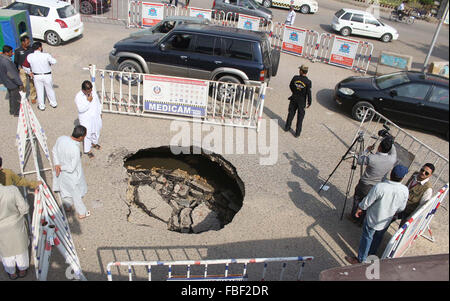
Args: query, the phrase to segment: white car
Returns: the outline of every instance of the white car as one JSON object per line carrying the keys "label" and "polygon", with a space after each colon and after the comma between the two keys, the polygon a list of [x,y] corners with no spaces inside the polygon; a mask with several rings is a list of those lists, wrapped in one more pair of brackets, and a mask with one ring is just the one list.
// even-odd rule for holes
{"label": "white car", "polygon": [[290,9],[288,8],[292,5],[293,5],[295,10],[299,11],[304,14],[315,13],[318,11],[318,2],[314,0],[254,0],[257,2],[267,8],[274,7],[278,7]]}
{"label": "white car", "polygon": [[398,40],[399,35],[396,29],[383,23],[371,14],[365,11],[349,9],[344,8],[335,13],[331,26],[332,26],[333,30],[340,32],[342,36],[347,36],[351,34],[378,38],[385,42],[389,42],[392,40]]}
{"label": "white car", "polygon": [[33,39],[39,39],[44,40],[50,45],[55,46],[59,45],[62,41],[68,41],[83,34],[84,26],[79,15],[75,10],[73,6],[66,2],[55,0],[16,0],[4,9],[23,10],[27,10],[29,14]]}

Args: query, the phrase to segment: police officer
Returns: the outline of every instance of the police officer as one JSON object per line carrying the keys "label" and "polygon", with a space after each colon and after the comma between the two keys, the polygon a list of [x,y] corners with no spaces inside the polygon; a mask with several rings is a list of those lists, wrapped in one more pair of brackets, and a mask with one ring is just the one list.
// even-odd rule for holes
{"label": "police officer", "polygon": [[30,66],[37,94],[38,108],[39,110],[44,111],[45,110],[44,97],[44,90],[46,92],[51,107],[56,108],[57,104],[55,93],[53,89],[53,84],[51,70],[51,66],[57,63],[56,59],[55,59],[49,54],[43,52],[42,43],[40,42],[34,42],[32,47],[34,52],[29,54],[26,60]]}
{"label": "police officer", "polygon": [[311,92],[311,82],[306,75],[308,71],[308,66],[302,64],[299,68],[299,75],[295,75],[292,79],[289,86],[292,94],[289,98],[290,102],[288,111],[289,110],[286,123],[284,130],[286,132],[290,130],[292,121],[297,111],[297,122],[295,134],[295,137],[299,137],[302,129],[302,124],[305,113],[305,107],[308,108],[310,107],[312,101]]}

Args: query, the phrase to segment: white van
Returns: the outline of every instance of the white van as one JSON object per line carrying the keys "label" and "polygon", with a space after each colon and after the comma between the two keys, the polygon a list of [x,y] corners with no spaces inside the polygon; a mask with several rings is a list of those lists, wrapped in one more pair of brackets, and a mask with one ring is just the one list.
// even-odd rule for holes
{"label": "white van", "polygon": [[335,13],[331,26],[332,26],[333,30],[340,32],[342,36],[347,36],[351,34],[378,38],[385,42],[389,42],[392,40],[398,40],[399,35],[396,29],[383,23],[371,14],[365,11],[344,8]]}
{"label": "white van", "polygon": [[28,10],[30,17],[31,29],[33,39],[39,39],[44,40],[50,45],[55,46],[59,45],[62,41],[68,41],[83,34],[84,26],[79,15],[75,10],[73,6],[64,1],[52,0],[16,0],[4,9],[23,10]]}

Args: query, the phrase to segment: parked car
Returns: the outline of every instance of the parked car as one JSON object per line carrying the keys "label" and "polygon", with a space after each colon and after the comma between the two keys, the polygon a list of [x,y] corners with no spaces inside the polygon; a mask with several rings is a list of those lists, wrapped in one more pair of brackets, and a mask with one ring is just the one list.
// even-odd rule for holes
{"label": "parked car", "polygon": [[[272,11],[262,6],[253,0],[214,0],[212,8],[214,10],[222,11],[226,13],[233,13],[236,17],[236,13],[248,15],[258,17],[265,21],[263,24],[266,24],[273,19]],[[237,18],[233,19],[238,20],[238,16]]]}
{"label": "parked car", "polygon": [[336,85],[334,97],[337,103],[344,108],[351,112],[353,118],[359,121],[363,120],[364,115],[369,107],[374,109],[392,121],[407,125],[445,134],[448,140],[449,132],[449,83],[448,78],[438,75],[421,73],[421,72],[404,71],[373,77],[350,77],[345,79]]}
{"label": "parked car", "polygon": [[371,14],[365,11],[343,8],[335,13],[331,25],[334,30],[340,32],[341,35],[348,36],[352,34],[378,38],[384,42],[388,42],[398,39],[399,35],[396,29],[390,26],[385,24]]}
{"label": "parked car", "polygon": [[75,5],[78,9],[80,13],[86,15],[97,14],[101,14],[108,10],[111,5],[111,0],[70,0],[73,6],[75,1],[79,1]]}
{"label": "parked car", "polygon": [[33,39],[39,39],[44,40],[50,45],[55,46],[59,45],[62,41],[67,41],[77,37],[83,34],[84,26],[79,15],[75,10],[73,6],[64,1],[50,0],[16,0],[4,9],[25,10],[29,13]]}
{"label": "parked car", "polygon": [[[235,28],[211,25],[195,24],[184,24],[176,27],[167,34],[144,35],[137,37],[130,37],[117,42],[109,56],[110,63],[116,70],[128,72],[147,73],[212,80],[235,83],[249,84],[253,81],[269,81],[270,77],[276,75],[279,62],[279,51],[271,49],[267,34],[260,32],[254,32]],[[125,73],[124,81],[138,82],[136,77],[127,78]]]}
{"label": "parked car", "polygon": [[[276,1],[268,0],[254,0],[258,3],[262,5],[267,8],[274,7],[287,8],[288,10],[290,6],[293,5],[295,10],[296,10],[304,14],[315,13],[318,11],[318,2],[314,0],[274,0]],[[290,3],[293,2],[292,4]]]}
{"label": "parked car", "polygon": [[174,28],[182,24],[209,24],[211,23],[209,19],[203,18],[194,17],[186,16],[169,16],[164,19],[153,26],[130,34],[130,36],[138,36],[164,33],[167,33]]}

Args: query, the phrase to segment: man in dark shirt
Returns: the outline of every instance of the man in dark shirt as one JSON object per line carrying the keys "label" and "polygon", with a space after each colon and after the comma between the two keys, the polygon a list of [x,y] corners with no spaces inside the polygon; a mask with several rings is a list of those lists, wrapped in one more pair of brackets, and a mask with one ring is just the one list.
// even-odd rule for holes
{"label": "man in dark shirt", "polygon": [[17,48],[15,52],[14,62],[19,72],[20,77],[24,85],[25,91],[27,91],[29,85],[30,93],[29,97],[32,103],[35,104],[37,96],[33,80],[23,67],[23,64],[28,54],[32,53],[33,51],[32,47],[30,47],[30,39],[27,35],[20,38],[21,43],[21,47]]}
{"label": "man in dark shirt", "polygon": [[0,83],[4,84],[8,91],[9,95],[9,102],[10,106],[9,110],[11,115],[18,117],[19,113],[21,100],[21,96],[19,90],[23,90],[23,84],[20,78],[19,73],[11,59],[13,55],[13,48],[4,44],[2,54],[0,54]]}
{"label": "man in dark shirt", "polygon": [[292,79],[289,86],[292,94],[289,98],[290,102],[288,110],[288,114],[286,124],[284,129],[286,132],[290,130],[293,119],[297,111],[297,121],[296,128],[295,137],[299,137],[302,129],[302,124],[305,113],[305,107],[308,108],[310,107],[312,101],[311,92],[311,82],[306,75],[308,71],[308,66],[302,64],[299,68],[299,75],[295,75]]}

